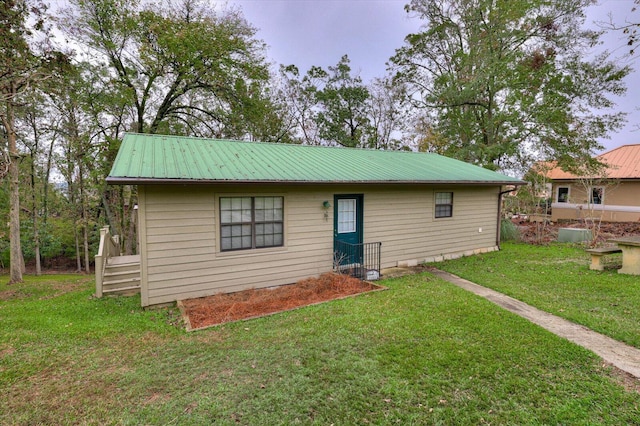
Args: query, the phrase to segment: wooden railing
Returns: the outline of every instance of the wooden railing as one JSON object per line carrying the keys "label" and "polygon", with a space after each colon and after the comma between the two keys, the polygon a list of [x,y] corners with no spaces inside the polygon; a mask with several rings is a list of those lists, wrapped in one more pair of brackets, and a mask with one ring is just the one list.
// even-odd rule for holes
{"label": "wooden railing", "polygon": [[109,226],[106,226],[100,229],[100,240],[98,253],[95,257],[96,294],[96,297],[102,297],[103,293],[103,280],[107,262],[109,258],[120,255],[119,236],[110,234]]}

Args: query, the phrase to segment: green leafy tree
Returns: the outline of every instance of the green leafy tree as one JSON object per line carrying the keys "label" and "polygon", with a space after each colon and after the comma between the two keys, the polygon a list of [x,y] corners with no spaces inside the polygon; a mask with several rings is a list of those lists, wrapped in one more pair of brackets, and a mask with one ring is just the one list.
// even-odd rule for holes
{"label": "green leafy tree", "polygon": [[50,47],[47,23],[46,8],[41,2],[34,0],[5,0],[0,5],[0,118],[7,144],[7,154],[10,201],[9,219],[10,223],[10,283],[21,282],[24,263],[20,241],[20,169],[19,164],[23,156],[19,149],[16,125],[17,115],[27,93],[32,92],[41,82],[50,78],[60,64],[66,63],[66,57]]}
{"label": "green leafy tree", "polygon": [[406,126],[410,115],[405,100],[406,94],[404,86],[393,82],[393,78],[387,77],[373,80],[368,86],[369,94],[366,111],[369,118],[369,125],[366,129],[365,136],[365,144],[366,148],[391,150],[400,149],[411,149],[407,144]]}
{"label": "green leafy tree", "polygon": [[[93,151],[95,161],[84,164],[70,158],[66,159],[65,176],[79,178],[69,187],[76,190],[79,201],[94,188],[101,194],[101,206],[114,232],[122,236],[124,253],[130,253],[134,248],[134,206],[136,202],[136,188],[122,187],[110,188],[102,183],[112,164],[124,132],[158,133],[282,142],[290,142],[288,130],[281,116],[282,106],[272,100],[270,90],[271,76],[264,56],[265,44],[255,37],[255,30],[237,10],[214,10],[207,1],[197,0],[163,1],[159,2],[119,0],[71,0],[71,6],[64,14],[64,29],[68,36],[83,46],[83,55],[78,57],[80,78],[73,78],[74,90],[64,96],[61,108],[67,115],[72,113],[81,118],[66,127],[77,129],[77,136],[70,135],[66,142],[66,153]],[[75,175],[69,168],[70,164],[76,168]],[[83,214],[83,223],[90,223]],[[81,111],[69,110],[77,106]]]}
{"label": "green leafy tree", "polygon": [[294,65],[280,68],[283,82],[280,89],[280,98],[288,107],[288,116],[295,135],[302,143],[314,145],[338,145],[346,147],[385,149],[396,149],[402,146],[401,135],[405,112],[401,107],[405,95],[402,85],[393,83],[390,79],[377,79],[368,85],[364,84],[359,76],[353,75],[349,58],[345,54],[335,66],[331,66],[326,70],[318,66],[311,67],[303,77]]}
{"label": "green leafy tree", "polygon": [[[48,198],[50,191],[49,179],[52,165],[51,159],[54,146],[55,138],[52,134],[52,128],[47,121],[52,118],[52,111],[47,108],[46,99],[40,92],[32,96],[23,108],[22,119],[24,130],[23,144],[26,149],[26,161],[28,165],[28,185],[21,185],[24,192],[21,199],[28,200],[26,209],[29,214],[31,227],[29,236],[28,245],[32,245],[32,256],[35,261],[35,275],[41,275],[42,271],[41,259],[43,227],[46,227]],[[24,243],[21,248],[26,252]]]}
{"label": "green leafy tree", "polygon": [[367,102],[370,96],[369,91],[362,81],[360,77],[351,75],[350,61],[347,54],[340,59],[337,65],[328,67],[329,73],[316,69],[319,78],[324,77],[325,83],[324,87],[316,93],[316,99],[322,107],[317,117],[320,137],[326,141],[333,142],[346,147],[362,147],[365,143],[365,136],[370,129],[369,118],[367,112]]}
{"label": "green leafy tree", "polygon": [[326,73],[318,67],[314,67],[301,78],[299,69],[294,65],[281,66],[280,70],[281,86],[279,90],[279,97],[288,108],[288,115],[295,138],[302,143],[309,145],[318,145],[321,143],[316,119],[318,111],[318,107],[316,98],[316,94],[322,84],[321,80],[326,77]]}
{"label": "green leafy tree", "polygon": [[[71,217],[76,225],[74,228],[76,235],[81,235],[84,256],[77,255],[78,269],[81,269],[81,261],[88,258],[88,243],[87,228],[96,222],[101,225],[108,224],[113,232],[121,236],[124,244],[123,251],[132,255],[135,241],[132,206],[136,204],[136,193],[126,186],[107,186],[104,177],[109,173],[124,134],[131,127],[131,115],[127,97],[120,91],[103,83],[108,72],[85,61],[67,73],[58,90],[50,92],[51,103],[55,106],[60,123],[58,131],[60,138],[56,159],[57,167],[65,179]],[[80,210],[75,208],[81,205],[77,200],[83,200],[84,208]]]}
{"label": "green leafy tree", "polygon": [[[412,0],[405,8],[425,21],[422,32],[407,36],[405,44],[392,59],[397,80],[408,84],[410,101],[423,111],[434,135],[438,135],[438,150],[448,155],[492,169],[509,169],[530,163],[532,154],[558,159],[562,163],[570,163],[575,157],[599,148],[598,140],[622,124],[625,114],[602,112],[614,105],[608,96],[624,94],[625,88],[622,80],[629,72],[628,68],[619,66],[610,60],[606,52],[588,59],[588,52],[598,43],[599,33],[582,29],[584,10],[592,1],[546,0],[450,0],[446,1]],[[446,147],[439,143],[446,140]]]}
{"label": "green leafy tree", "polygon": [[166,132],[210,136],[243,137],[254,129],[246,122],[256,117],[255,110],[264,110],[270,101],[264,95],[270,76],[263,56],[264,44],[255,38],[255,30],[237,11],[229,10],[219,14],[200,0],[186,0],[156,4],[125,0],[71,0],[73,7],[66,12],[65,26],[70,36],[90,49],[92,60],[103,65],[93,82],[101,82],[113,98],[126,101],[128,129],[142,133]]}

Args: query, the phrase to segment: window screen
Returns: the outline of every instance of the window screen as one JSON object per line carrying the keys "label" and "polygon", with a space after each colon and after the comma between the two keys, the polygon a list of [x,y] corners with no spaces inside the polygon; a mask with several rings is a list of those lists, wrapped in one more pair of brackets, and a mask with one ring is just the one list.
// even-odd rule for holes
{"label": "window screen", "polygon": [[438,218],[448,217],[452,217],[453,201],[453,192],[437,192],[435,195],[435,217]]}
{"label": "window screen", "polygon": [[220,246],[222,251],[248,249],[279,246],[283,246],[283,222],[284,218],[283,197],[220,197]]}

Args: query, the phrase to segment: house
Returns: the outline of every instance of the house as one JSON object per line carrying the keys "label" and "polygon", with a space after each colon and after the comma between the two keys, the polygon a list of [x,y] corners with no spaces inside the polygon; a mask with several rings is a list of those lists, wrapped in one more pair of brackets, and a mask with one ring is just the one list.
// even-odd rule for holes
{"label": "house", "polygon": [[600,176],[578,176],[564,171],[558,167],[554,168],[547,172],[547,177],[552,180],[552,221],[592,218],[613,222],[628,222],[640,220],[640,143],[622,146],[595,157],[607,166]]}
{"label": "house", "polygon": [[381,269],[498,250],[500,206],[503,185],[522,185],[522,181],[437,154],[262,143],[139,134],[126,134],[106,182],[117,185],[138,185],[138,233],[140,252],[140,286],[142,305],[146,306],[226,292],[288,284],[338,268],[350,269],[365,264],[364,277],[377,278]]}

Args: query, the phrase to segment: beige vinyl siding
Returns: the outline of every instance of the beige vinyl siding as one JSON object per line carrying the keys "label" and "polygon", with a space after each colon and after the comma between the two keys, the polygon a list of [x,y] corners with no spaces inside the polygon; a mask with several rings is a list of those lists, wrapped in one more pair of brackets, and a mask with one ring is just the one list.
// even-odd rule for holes
{"label": "beige vinyl siding", "polygon": [[[412,260],[420,262],[438,256],[463,254],[473,250],[495,249],[498,188],[477,187],[469,188],[421,186],[376,185],[242,186],[233,185],[165,186],[140,186],[140,222],[142,285],[142,302],[144,306],[238,290],[287,284],[329,271],[333,268],[333,228],[334,194],[364,194],[364,242],[382,242],[381,261],[383,268],[395,266],[401,261]],[[221,252],[218,246],[218,200],[220,196],[253,196],[258,195],[284,196],[284,246],[247,250]],[[434,219],[435,191],[450,191],[454,193],[453,217]],[[332,207],[327,210],[322,208],[323,201],[329,201]]]}
{"label": "beige vinyl siding", "polygon": [[147,207],[145,186],[138,186],[138,240],[140,252],[140,275],[141,297],[141,306],[150,306],[148,294],[149,296],[147,261],[148,254],[147,243],[147,227],[146,213]]}
{"label": "beige vinyl siding", "polygon": [[[471,251],[483,249],[494,250],[496,245],[496,239],[498,188],[477,187],[473,188],[439,187],[429,187],[421,190],[376,192],[365,195],[364,209],[365,219],[365,241],[382,241],[381,267],[385,268],[396,266],[399,262],[408,261],[420,262],[436,257],[450,255],[460,255]],[[445,218],[434,218],[435,192],[453,192],[453,216]]]}
{"label": "beige vinyl siding", "polygon": [[[640,220],[640,180],[624,180],[602,185],[595,184],[594,187],[604,187],[604,203],[600,205],[592,205],[590,209],[587,203],[588,195],[584,184],[569,181],[561,182],[554,182],[553,186],[552,213],[551,221],[566,220],[582,220],[592,216],[596,219],[613,222],[634,222]],[[558,187],[569,187],[569,198],[567,203],[557,203]]]}
{"label": "beige vinyl siding", "polygon": [[[146,251],[142,260],[147,294],[146,305],[153,305],[177,300],[246,289],[288,284],[310,276],[316,276],[332,269],[332,218],[325,221],[321,205],[328,195],[309,191],[302,193],[272,186],[246,188],[246,192],[239,192],[238,187],[202,186],[185,187],[161,186],[145,186],[144,193],[146,222],[140,225],[145,227]],[[257,195],[264,194],[284,196],[285,210],[284,247],[277,247],[221,252],[218,246],[218,197],[223,196]]]}

